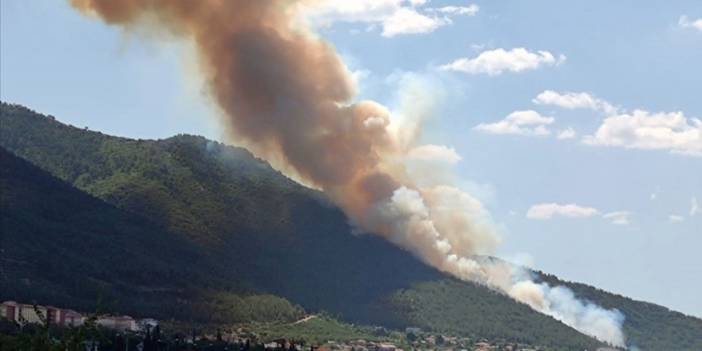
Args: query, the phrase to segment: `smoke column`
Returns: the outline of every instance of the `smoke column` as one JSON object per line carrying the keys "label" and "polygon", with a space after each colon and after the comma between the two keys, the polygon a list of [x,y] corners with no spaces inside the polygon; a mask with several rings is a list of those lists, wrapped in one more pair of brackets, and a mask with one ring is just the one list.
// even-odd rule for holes
{"label": "smoke column", "polygon": [[539,311],[554,317],[584,333],[615,345],[624,345],[621,313],[578,301],[567,288],[537,284],[512,266],[481,262],[471,257],[493,253],[500,241],[481,203],[470,195],[450,185],[420,187],[404,166],[420,132],[421,116],[398,118],[382,105],[372,101],[351,102],[355,94],[355,87],[349,71],[332,46],[315,36],[299,19],[300,8],[316,5],[313,1],[248,0],[72,0],[70,4],[84,13],[97,16],[110,25],[128,27],[146,22],[179,37],[192,41],[197,50],[199,65],[211,94],[225,116],[224,126],[233,138],[280,169],[322,190],[343,209],[349,218],[364,231],[384,236],[388,240],[411,252],[428,264],[462,279],[479,282],[500,290]]}

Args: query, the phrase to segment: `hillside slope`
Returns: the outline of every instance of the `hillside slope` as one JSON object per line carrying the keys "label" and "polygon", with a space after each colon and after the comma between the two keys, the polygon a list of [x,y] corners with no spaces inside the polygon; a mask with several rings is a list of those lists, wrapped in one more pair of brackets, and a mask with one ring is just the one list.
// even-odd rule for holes
{"label": "hillside slope", "polygon": [[[80,191],[0,147],[0,249],[0,299],[13,299],[26,302],[51,303],[87,311],[99,309],[139,315],[155,315],[188,320],[199,314],[220,314],[216,318],[223,321],[278,320],[295,320],[304,313],[301,309],[278,297],[256,294],[236,286],[226,279],[221,269],[208,260],[207,255],[184,240],[141,217],[124,211]],[[227,311],[205,302],[217,298],[238,305],[240,311]]]}
{"label": "hillside slope", "polygon": [[628,318],[624,324],[624,331],[631,345],[647,350],[702,350],[702,319],[697,318],[651,303],[633,300],[624,296],[607,292],[585,284],[561,280],[554,276],[538,272],[537,274],[542,280],[554,285],[566,285],[580,298],[592,301],[607,309],[617,308]]}
{"label": "hillside slope", "polygon": [[[457,334],[521,340],[529,343],[564,347],[570,349],[593,349],[597,343],[554,320],[481,286],[451,279],[426,266],[407,253],[374,236],[353,234],[342,213],[327,202],[321,194],[294,183],[246,151],[196,137],[183,135],[159,141],[117,138],[68,126],[19,106],[1,104],[0,143],[6,148],[71,184],[133,215],[142,217],[176,238],[185,240],[196,253],[206,255],[202,266],[194,260],[192,269],[203,272],[204,286],[220,288],[220,280],[227,280],[226,289],[269,293],[283,297],[311,311],[325,310],[338,314],[348,320],[399,327],[410,325]],[[644,349],[655,339],[685,349],[702,339],[700,320],[675,313],[656,305],[653,313],[647,304],[625,299],[634,310],[641,306],[641,313],[628,314],[625,326],[634,344]],[[578,293],[595,301],[610,299],[612,295],[588,287]],[[673,321],[686,332],[675,332],[662,327]]]}

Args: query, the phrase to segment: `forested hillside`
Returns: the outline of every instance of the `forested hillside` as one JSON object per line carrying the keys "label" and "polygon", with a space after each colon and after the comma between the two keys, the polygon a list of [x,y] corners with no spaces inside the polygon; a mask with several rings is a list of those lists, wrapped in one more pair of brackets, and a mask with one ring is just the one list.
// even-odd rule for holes
{"label": "forested hillside", "polygon": [[[16,262],[3,284],[11,285],[36,279],[43,282],[35,289],[25,290],[24,298],[67,299],[68,293],[57,297],[46,292],[51,285],[67,292],[66,281],[54,277],[72,277],[70,285],[96,278],[108,292],[115,308],[125,308],[140,289],[159,293],[159,303],[188,300],[187,318],[221,321],[247,317],[234,311],[245,310],[252,298],[261,298],[289,312],[279,318],[293,317],[300,306],[308,311],[328,311],[350,321],[399,327],[413,326],[471,336],[498,337],[535,344],[556,346],[568,349],[595,349],[599,343],[554,320],[485,287],[452,279],[423,264],[409,254],[373,235],[354,235],[343,214],[317,192],[298,185],[246,151],[194,136],[182,135],[163,140],[136,140],[114,137],[66,125],[25,108],[3,103],[1,108],[0,145],[64,181],[48,176],[26,177],[3,171],[3,187],[15,189],[2,203],[4,242],[23,241],[28,229],[35,238],[4,251],[3,264]],[[695,349],[702,337],[700,320],[622,297],[623,301],[588,286],[575,286],[579,295],[593,300],[626,304],[626,332],[637,347],[655,350],[655,341],[680,346],[673,349]],[[53,254],[36,261],[32,256],[60,245],[65,257],[85,255],[86,249],[72,244],[74,239],[54,240],[52,235],[63,235],[83,242],[95,240],[96,254],[74,264],[89,266],[79,278]],[[80,211],[83,203],[88,210],[112,213],[102,222],[57,219]],[[73,207],[61,205],[43,183],[59,182],[62,189],[76,197]],[[156,299],[143,301],[143,308],[163,318],[180,317],[177,312],[159,307]],[[49,220],[35,202],[44,202],[48,208],[64,207],[65,214]],[[22,190],[35,188],[21,211],[10,203],[24,197]],[[130,265],[103,276],[118,259],[131,260]],[[47,264],[67,271],[41,275],[39,269]],[[0,299],[20,296],[19,290],[3,289]],[[89,292],[78,303],[86,303],[102,291],[82,289]],[[682,332],[659,327],[673,322]],[[12,156],[3,156],[3,168],[22,169],[4,165]],[[105,237],[93,238],[102,232],[94,228],[104,228]],[[21,187],[6,185],[24,181]],[[607,308],[620,306],[603,303]]]}
{"label": "forested hillside", "polygon": [[702,350],[702,319],[697,318],[651,303],[633,300],[624,296],[607,292],[585,284],[561,280],[554,276],[538,272],[542,280],[554,285],[566,285],[571,289],[581,298],[592,301],[605,308],[617,308],[628,318],[624,324],[624,331],[632,345],[648,350]]}
{"label": "forested hillside", "polygon": [[0,258],[0,298],[39,303],[49,302],[86,311],[101,310],[145,316],[149,315],[195,321],[213,320],[226,322],[293,320],[299,318],[304,311],[281,298],[247,290],[228,279],[224,271],[208,259],[207,255],[181,238],[139,216],[126,212],[78,190],[0,147],[0,227],[2,231]]}

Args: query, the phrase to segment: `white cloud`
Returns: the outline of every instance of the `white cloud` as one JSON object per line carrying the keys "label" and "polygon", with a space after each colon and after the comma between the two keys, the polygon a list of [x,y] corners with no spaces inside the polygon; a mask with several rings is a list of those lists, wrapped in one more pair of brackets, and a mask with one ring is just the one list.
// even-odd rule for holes
{"label": "white cloud", "polygon": [[691,207],[689,213],[690,217],[694,216],[700,212],[699,205],[696,197],[692,197],[691,200]]}
{"label": "white cloud", "polygon": [[611,212],[607,213],[602,216],[605,219],[610,220],[612,224],[619,225],[627,225],[631,222],[629,222],[629,217],[633,214],[629,211],[614,211],[616,212]]}
{"label": "white cloud", "polygon": [[533,219],[544,220],[551,219],[553,216],[558,215],[568,217],[579,218],[590,217],[598,214],[600,212],[596,209],[591,207],[585,207],[574,204],[567,204],[563,205],[555,203],[544,203],[531,206],[526,215],[527,218]]}
{"label": "white cloud", "polygon": [[479,6],[475,4],[470,4],[467,6],[448,6],[430,9],[427,10],[431,12],[436,12],[445,14],[456,15],[462,15],[473,16],[479,12]]}
{"label": "white cloud", "polygon": [[702,31],[702,18],[697,19],[693,20],[691,20],[686,16],[684,15],[679,18],[678,25],[682,28],[693,28]]}
{"label": "white cloud", "polygon": [[565,92],[561,93],[550,90],[545,90],[532,100],[535,104],[544,105],[552,105],[567,109],[588,109],[605,112],[608,115],[617,113],[617,108],[616,108],[606,101],[595,97],[588,93],[582,92],[577,93],[573,92]]}
{"label": "white cloud", "polygon": [[422,145],[414,148],[409,151],[408,156],[410,159],[424,161],[437,161],[452,164],[459,162],[462,158],[456,151],[456,149],[441,145],[426,144],[428,145]]}
{"label": "white cloud", "polygon": [[471,49],[478,51],[483,50],[486,46],[487,48],[487,44],[481,43],[474,43],[470,45]]}
{"label": "white cloud", "polygon": [[574,129],[572,128],[568,128],[564,130],[562,130],[560,131],[557,136],[557,139],[561,140],[570,139],[574,138],[576,135],[576,133]]}
{"label": "white cloud", "polygon": [[[592,217],[600,214],[599,210],[593,207],[581,206],[573,203],[569,204],[546,203],[542,203],[531,206],[527,212],[526,217],[531,219],[542,220],[546,220],[551,219],[555,216],[559,216],[575,218],[581,218]],[[603,214],[602,218],[615,225],[630,225],[630,217],[633,213],[630,211],[614,211]]]}
{"label": "white cloud", "polygon": [[360,86],[362,82],[363,81],[370,77],[371,73],[369,70],[365,69],[357,69],[351,71],[351,77],[356,87]]}
{"label": "white cloud", "polygon": [[514,111],[502,120],[494,123],[482,123],[474,127],[474,129],[480,131],[492,134],[512,134],[519,135],[542,136],[550,134],[546,126],[554,122],[554,117],[542,116],[538,112],[531,110],[523,110],[521,111]]}
{"label": "white cloud", "polygon": [[678,223],[684,221],[684,217],[679,215],[671,214],[668,218],[670,223]]}
{"label": "white cloud", "polygon": [[552,53],[545,51],[531,52],[524,48],[516,48],[509,50],[500,48],[492,50],[484,51],[474,58],[461,58],[440,67],[442,70],[450,70],[464,72],[470,74],[487,74],[491,76],[499,75],[505,72],[519,72],[538,69],[543,66],[552,66],[560,64],[566,60],[566,56],[560,55],[557,59]]}
{"label": "white cloud", "polygon": [[324,0],[313,2],[303,2],[300,9],[303,13],[319,24],[329,25],[334,22],[354,22],[377,23],[382,23],[382,20],[398,9],[403,7],[404,0],[358,0],[354,1],[342,0]]}
{"label": "white cloud", "polygon": [[382,36],[390,38],[398,35],[426,33],[432,32],[440,27],[452,24],[452,18],[459,16],[474,16],[479,10],[479,6],[471,4],[464,6],[450,6],[435,8],[425,8],[426,0],[324,0],[313,2],[302,2],[301,11],[313,22],[319,25],[328,26],[336,22],[365,23],[369,25],[368,31],[380,27]]}
{"label": "white cloud", "polygon": [[632,113],[628,113],[606,117],[594,135],[588,135],[583,140],[586,144],[597,145],[616,146],[633,149],[666,150],[676,153],[698,156],[702,156],[702,121],[694,118],[688,119],[680,112],[668,112],[652,113],[642,110],[636,110]]}
{"label": "white cloud", "polygon": [[431,17],[423,14],[412,8],[400,8],[386,18],[384,18],[382,24],[383,28],[382,32],[382,36],[387,37],[392,37],[401,34],[412,34],[433,32],[435,30],[439,27],[450,23],[450,19],[439,17]]}

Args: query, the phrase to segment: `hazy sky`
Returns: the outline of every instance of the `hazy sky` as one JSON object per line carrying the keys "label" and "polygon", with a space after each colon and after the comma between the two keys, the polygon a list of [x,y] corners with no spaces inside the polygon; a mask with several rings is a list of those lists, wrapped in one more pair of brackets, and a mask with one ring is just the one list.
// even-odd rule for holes
{"label": "hazy sky", "polygon": [[[411,81],[439,101],[422,141],[452,147],[461,158],[450,157],[459,176],[458,183],[485,202],[505,239],[499,254],[571,280],[580,281],[621,294],[662,304],[689,314],[702,316],[702,260],[702,151],[702,1],[601,1],[573,2],[532,0],[453,2],[445,1],[361,0],[353,2],[332,0],[343,7],[320,9],[311,20],[319,29],[319,34],[334,44],[358,80],[360,98],[371,98],[392,107],[398,104],[397,87]],[[74,125],[123,136],[154,139],[189,132],[221,140],[216,115],[198,81],[191,53],[183,43],[147,41],[74,12],[62,1],[2,0],[0,28],[0,99],[21,104]]]}

